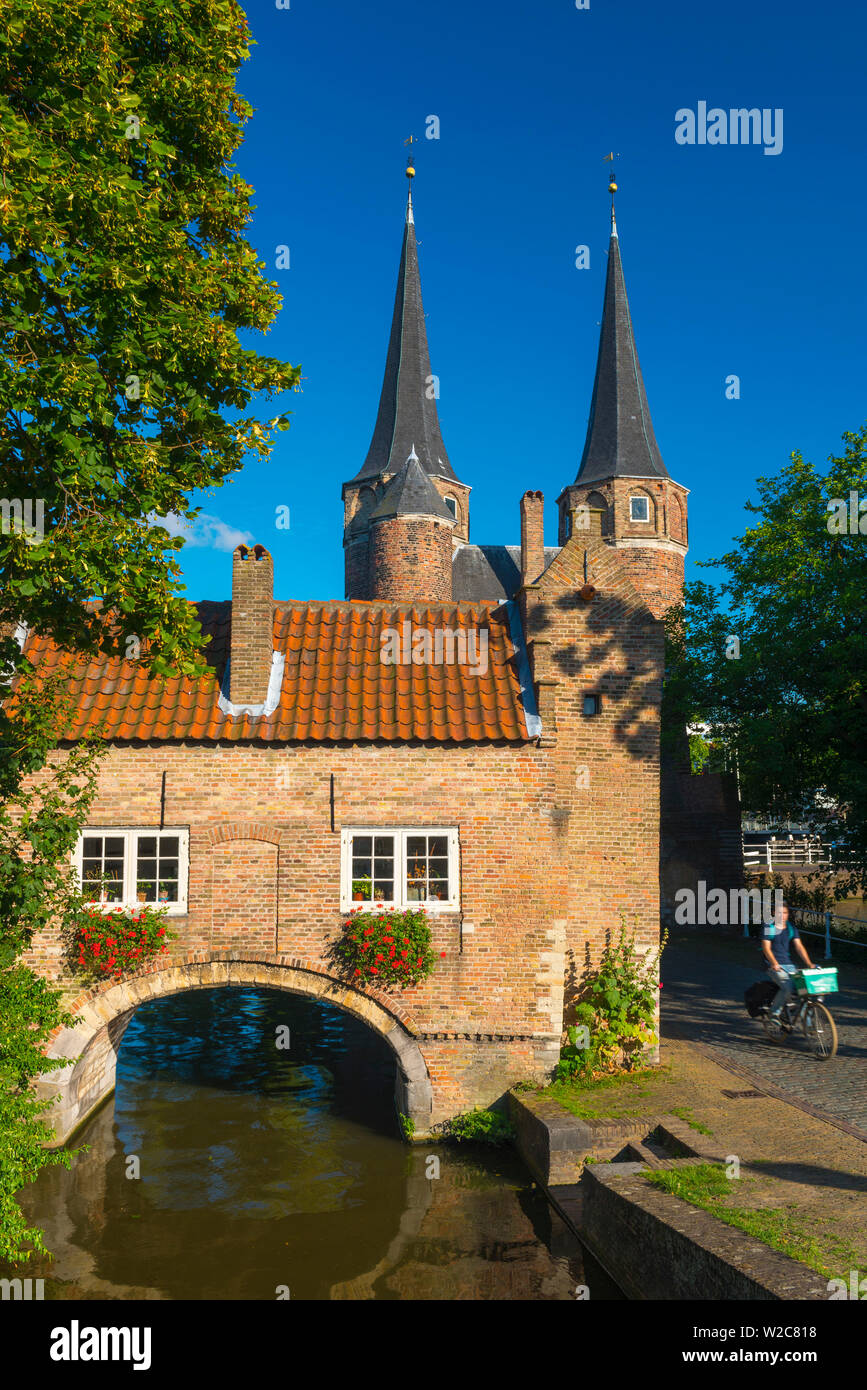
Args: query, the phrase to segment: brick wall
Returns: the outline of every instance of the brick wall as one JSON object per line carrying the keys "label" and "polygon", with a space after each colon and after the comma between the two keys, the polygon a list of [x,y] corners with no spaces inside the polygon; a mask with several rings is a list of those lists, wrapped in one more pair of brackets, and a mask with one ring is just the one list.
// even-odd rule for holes
{"label": "brick wall", "polygon": [[369,598],[396,601],[449,601],[452,596],[452,530],[447,524],[423,517],[396,518],[375,522],[370,535]]}
{"label": "brick wall", "polygon": [[[113,745],[103,764],[91,825],[158,826],[162,772],[166,772],[164,825],[190,827],[189,915],[172,922],[181,935],[171,948],[175,957],[237,949],[302,958],[328,971],[327,950],[340,931],[340,829],[346,825],[459,827],[463,920],[475,929],[462,935],[459,913],[432,914],[437,970],[427,982],[396,1000],[409,1009],[433,1086],[434,1122],[469,1106],[493,1102],[518,1078],[543,1076],[556,1060],[564,1013],[580,977],[617,930],[621,908],[642,949],[656,945],[659,919],[659,710],[663,653],[662,629],[631,584],[619,555],[597,535],[574,537],[521,600],[544,722],[541,744],[209,744]],[[56,979],[60,967],[50,933],[34,943],[32,960]],[[590,690],[602,698],[598,715],[585,716],[582,697]],[[334,776],[335,830],[330,825],[330,780]]]}

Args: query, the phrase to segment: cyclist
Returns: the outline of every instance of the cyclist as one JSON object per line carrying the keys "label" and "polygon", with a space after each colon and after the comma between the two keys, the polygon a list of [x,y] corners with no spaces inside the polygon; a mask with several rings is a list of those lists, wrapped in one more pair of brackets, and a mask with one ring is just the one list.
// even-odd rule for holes
{"label": "cyclist", "polygon": [[812,963],[804,947],[796,927],[791,920],[788,906],[782,903],[775,911],[773,922],[763,925],[762,948],[766,963],[766,973],[777,986],[779,991],[771,1011],[772,1015],[779,1015],[792,995],[791,977],[801,968],[791,961],[790,948],[792,944],[807,967],[813,969]]}

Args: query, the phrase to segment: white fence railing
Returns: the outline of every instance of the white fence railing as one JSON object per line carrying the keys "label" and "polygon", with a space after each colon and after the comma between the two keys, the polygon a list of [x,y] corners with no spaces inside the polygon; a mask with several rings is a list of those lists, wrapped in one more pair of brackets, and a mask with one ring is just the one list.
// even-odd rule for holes
{"label": "white fence railing", "polygon": [[813,930],[803,926],[799,928],[801,933],[812,936],[824,936],[825,944],[825,959],[832,959],[831,942],[867,949],[867,941],[856,941],[848,937],[842,937],[831,935],[834,922],[847,922],[867,930],[867,921],[834,911],[821,912],[811,909],[802,909],[799,915],[807,921],[813,921],[817,927],[822,926],[825,930]]}
{"label": "white fence railing", "polygon": [[826,866],[830,869],[856,863],[852,856],[838,853],[832,845],[826,845],[818,841],[801,840],[797,842],[781,841],[769,841],[763,845],[743,845],[743,855],[745,868],[768,870],[799,866]]}

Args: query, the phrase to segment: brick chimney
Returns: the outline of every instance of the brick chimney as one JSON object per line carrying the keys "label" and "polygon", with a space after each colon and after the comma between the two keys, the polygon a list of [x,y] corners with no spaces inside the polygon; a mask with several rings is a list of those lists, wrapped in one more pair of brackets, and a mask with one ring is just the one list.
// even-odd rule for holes
{"label": "brick chimney", "polygon": [[233,554],[229,700],[235,705],[259,705],[265,702],[271,672],[273,639],[273,561],[269,552],[260,544],[250,548],[239,544]]}
{"label": "brick chimney", "polygon": [[545,567],[544,544],[544,500],[543,493],[539,491],[527,491],[520,500],[521,526],[521,579],[524,584],[530,583],[537,579]]}

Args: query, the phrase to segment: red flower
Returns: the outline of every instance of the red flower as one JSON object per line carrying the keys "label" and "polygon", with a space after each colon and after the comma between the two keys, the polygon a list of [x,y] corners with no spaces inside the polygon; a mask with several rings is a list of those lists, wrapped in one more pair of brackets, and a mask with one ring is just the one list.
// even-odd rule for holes
{"label": "red flower", "polygon": [[370,967],[370,973],[374,975],[378,974],[378,970],[376,966],[372,966],[374,967]]}
{"label": "red flower", "polygon": [[440,957],[443,958],[445,958],[446,954],[444,951],[440,953]]}
{"label": "red flower", "polygon": [[161,927],[157,929],[157,936],[165,936],[165,927]]}
{"label": "red flower", "polygon": [[661,981],[658,985],[658,988],[661,989],[663,988],[663,985]]}
{"label": "red flower", "polygon": [[371,935],[373,932],[373,927],[368,927],[364,929],[364,935],[367,936]]}
{"label": "red flower", "polygon": [[384,959],[383,955],[379,954],[375,956],[375,958],[377,962],[382,962]]}
{"label": "red flower", "polygon": [[403,944],[409,945],[409,938],[403,938]]}
{"label": "red flower", "polygon": [[408,956],[408,952],[407,951],[403,951],[402,953],[401,951],[401,959],[406,960]]}
{"label": "red flower", "polygon": [[417,964],[420,965],[422,964],[422,959],[420,956],[417,960]]}
{"label": "red flower", "polygon": [[358,976],[362,974],[362,972],[360,968],[356,968],[354,972],[355,975]]}

